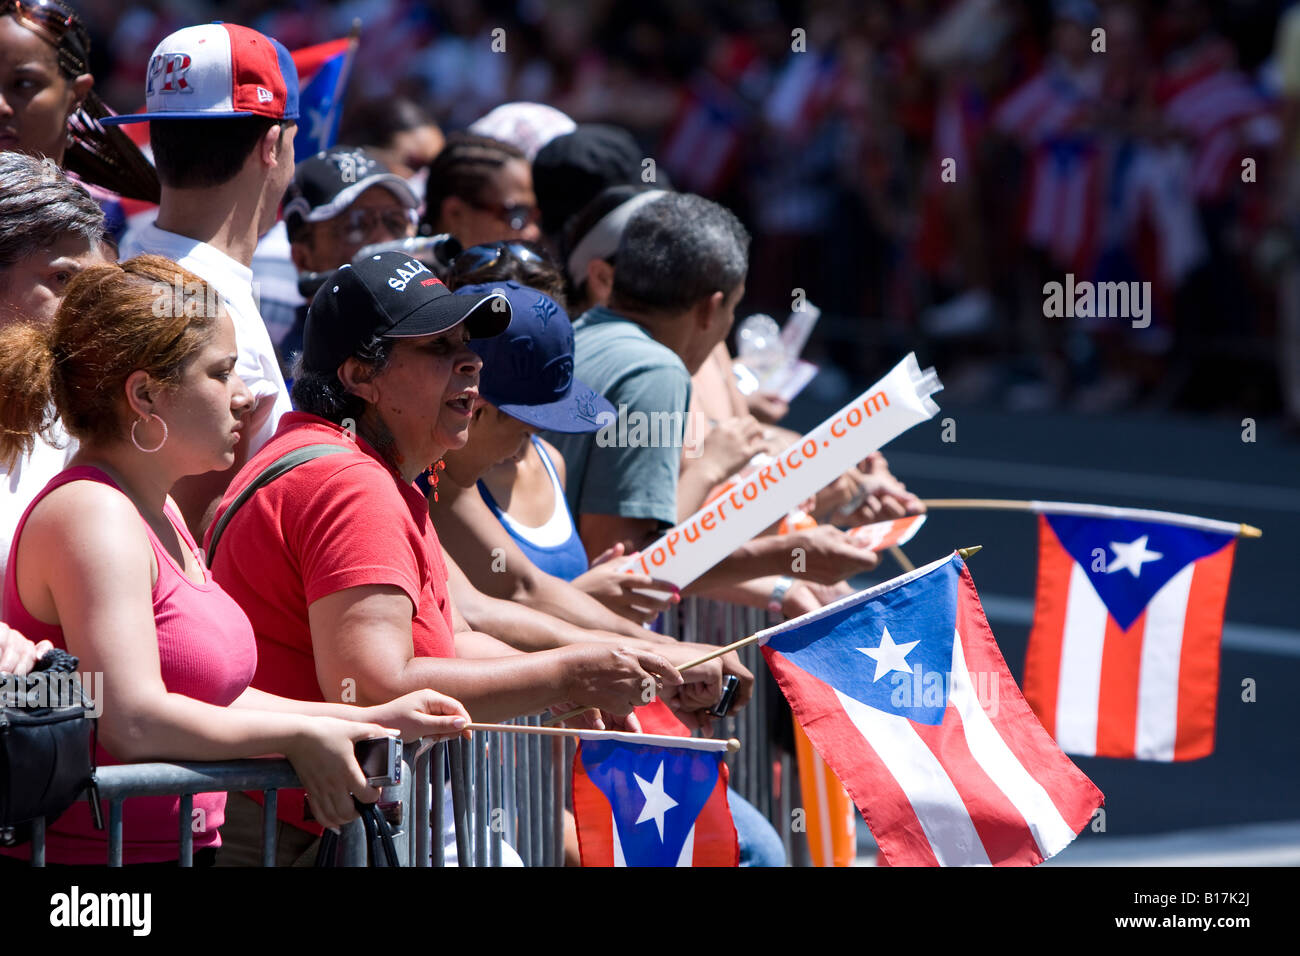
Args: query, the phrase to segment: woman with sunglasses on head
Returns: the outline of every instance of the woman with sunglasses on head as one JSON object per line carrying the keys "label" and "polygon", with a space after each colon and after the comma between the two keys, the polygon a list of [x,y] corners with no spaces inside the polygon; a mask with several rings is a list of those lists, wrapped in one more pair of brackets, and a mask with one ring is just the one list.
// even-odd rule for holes
{"label": "woman with sunglasses on head", "polygon": [[[371,709],[287,699],[249,688],[258,661],[251,624],[239,607],[214,581],[167,492],[181,476],[230,467],[251,394],[233,370],[237,358],[233,323],[223,308],[208,311],[216,296],[200,278],[157,256],[142,256],[122,264],[92,266],[73,279],[52,325],[17,323],[0,330],[0,457],[10,461],[27,451],[56,412],[81,446],[67,468],[47,484],[19,521],[4,584],[3,618],[30,639],[49,641],[79,658],[83,670],[101,673],[105,708],[98,725],[96,761],[222,760],[284,753],[311,794],[313,811],[322,825],[337,826],[357,816],[352,799],[377,800],[352,752],[355,741],[399,732],[409,737],[455,735],[469,718],[457,701],[423,690]],[[175,796],[130,800],[124,808],[124,862],[153,863],[176,860],[179,802]],[[48,828],[47,858],[54,863],[97,864],[106,860],[107,833],[93,829],[88,805],[80,801]],[[227,798],[220,793],[195,796],[207,828],[193,839],[197,862],[213,858]],[[3,852],[22,859],[26,849]]]}
{"label": "woman with sunglasses on head", "polygon": [[119,130],[101,127],[95,120],[110,114],[93,90],[94,79],[89,70],[90,36],[74,10],[59,0],[0,0],[0,151],[18,151],[53,160],[86,187],[108,216],[108,233],[117,239],[126,225],[118,195],[157,203],[160,189],[155,171],[131,140]]}
{"label": "woman with sunglasses on head", "polygon": [[515,239],[540,240],[539,214],[533,189],[531,169],[525,155],[515,146],[486,137],[465,133],[456,133],[449,136],[444,147],[430,165],[425,195],[425,209],[420,226],[421,235],[452,234],[467,248],[486,243]]}

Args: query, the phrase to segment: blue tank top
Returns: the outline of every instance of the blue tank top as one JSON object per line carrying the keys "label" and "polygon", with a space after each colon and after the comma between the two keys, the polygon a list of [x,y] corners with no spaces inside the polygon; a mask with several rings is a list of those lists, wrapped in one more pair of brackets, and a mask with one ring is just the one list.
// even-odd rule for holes
{"label": "blue tank top", "polygon": [[584,547],[577,533],[558,477],[540,441],[534,436],[532,442],[551,480],[555,505],[551,518],[542,527],[531,527],[521,524],[500,508],[483,481],[477,483],[478,490],[485,503],[525,554],[542,571],[565,580],[572,580],[588,570],[588,561]]}

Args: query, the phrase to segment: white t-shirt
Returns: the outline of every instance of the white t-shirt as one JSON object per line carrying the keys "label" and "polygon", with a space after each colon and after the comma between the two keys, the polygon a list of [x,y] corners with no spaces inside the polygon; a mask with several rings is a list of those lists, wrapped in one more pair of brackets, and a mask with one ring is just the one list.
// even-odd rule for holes
{"label": "white t-shirt", "polygon": [[66,436],[59,422],[51,430],[51,436],[61,447],[57,447],[38,435],[31,454],[20,460],[13,472],[0,465],[0,581],[3,581],[9,559],[12,542],[19,522],[27,508],[48,482],[65,468],[77,449],[77,443]]}
{"label": "white t-shirt", "polygon": [[259,430],[249,436],[248,456],[253,456],[274,433],[281,416],[293,408],[269,333],[261,317],[253,291],[253,271],[211,245],[158,228],[154,223],[130,234],[130,249],[122,248],[122,259],[141,253],[152,253],[171,259],[212,285],[221,296],[234,324],[238,353],[235,370],[258,401],[270,400],[274,402],[271,413]]}

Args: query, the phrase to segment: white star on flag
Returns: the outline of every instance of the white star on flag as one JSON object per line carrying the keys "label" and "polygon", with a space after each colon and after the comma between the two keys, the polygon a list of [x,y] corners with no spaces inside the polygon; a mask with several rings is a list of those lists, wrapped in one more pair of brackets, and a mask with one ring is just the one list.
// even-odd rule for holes
{"label": "white star on flag", "polygon": [[895,671],[912,673],[912,669],[906,660],[906,655],[921,642],[915,641],[899,644],[894,642],[886,627],[883,632],[879,646],[875,648],[856,648],[876,661],[876,668],[873,683],[886,674]]}
{"label": "white star on flag", "polygon": [[328,117],[328,110],[308,109],[310,127],[310,131],[308,135],[311,140],[321,144],[326,133],[326,124]]}
{"label": "white star on flag", "polygon": [[1110,546],[1115,553],[1116,557],[1105,570],[1107,574],[1123,569],[1128,569],[1135,578],[1139,577],[1143,564],[1160,559],[1163,554],[1147,550],[1148,535],[1144,535],[1129,543],[1111,542]]}
{"label": "white star on flag", "polygon": [[652,818],[656,824],[661,842],[664,838],[664,816],[667,811],[678,806],[678,802],[668,796],[663,785],[664,763],[662,759],[652,783],[634,773],[634,777],[646,800],[645,804],[635,824],[638,825]]}

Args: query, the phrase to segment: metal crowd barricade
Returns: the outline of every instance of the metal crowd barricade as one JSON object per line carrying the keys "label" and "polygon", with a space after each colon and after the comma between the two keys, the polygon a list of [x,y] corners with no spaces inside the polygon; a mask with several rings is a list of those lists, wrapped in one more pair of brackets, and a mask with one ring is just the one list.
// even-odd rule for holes
{"label": "metal crowd barricade", "polygon": [[[476,732],[470,741],[459,740],[427,746],[415,743],[404,746],[402,781],[383,787],[379,807],[390,822],[399,860],[411,867],[443,866],[447,862],[446,843],[449,825],[453,828],[458,866],[500,866],[516,853],[525,866],[559,866],[564,864],[564,810],[571,805],[568,773],[575,747],[572,739],[519,734]],[[194,794],[260,790],[264,796],[262,866],[276,866],[277,791],[302,786],[290,764],[282,759],[253,759],[216,763],[145,763],[104,766],[95,773],[100,799],[107,803],[108,866],[123,865],[123,805],[128,799],[150,796],[179,796],[178,858],[181,866],[193,865],[193,800]],[[367,852],[364,830],[359,820],[342,827],[342,865],[366,866]],[[44,867],[47,850],[44,820],[33,824],[31,865]],[[515,720],[517,724],[540,725],[541,714]]]}
{"label": "metal crowd barricade", "polygon": [[[500,866],[517,856],[524,866],[560,866],[564,864],[565,812],[572,804],[570,769],[576,748],[575,738],[477,731],[469,741],[458,739],[429,746],[406,744],[402,782],[384,788],[380,803],[393,828],[399,859],[411,867],[445,866],[448,847],[454,844],[456,866]],[[276,791],[301,785],[285,760],[257,759],[221,763],[125,764],[100,768],[96,777],[101,798],[108,802],[109,866],[122,865],[122,810],[125,799],[144,796],[175,795],[180,796],[179,858],[183,867],[193,863],[192,796],[203,792],[263,791],[263,866],[276,865]],[[807,860],[806,839],[791,827],[792,812],[799,800],[792,756],[775,742],[773,730],[789,709],[755,645],[740,650],[741,662],[756,675],[751,704],[719,723],[714,734],[742,740],[740,752],[727,755],[731,786],[768,818],[782,838],[789,860]],[[709,644],[729,643],[769,624],[766,611],[697,598],[688,598],[664,619],[664,632],[685,641]],[[342,830],[343,865],[364,866],[368,855],[361,821],[353,821]],[[44,866],[45,836],[42,823],[33,830],[33,865]],[[510,722],[534,726],[542,724],[543,715],[530,715]]]}
{"label": "metal crowd barricade", "polygon": [[[502,866],[510,848],[525,866],[562,866],[564,862],[564,810],[571,805],[569,769],[575,749],[573,739],[503,732],[475,732],[470,741],[458,740],[439,746],[447,749],[457,862],[461,866]],[[510,724],[541,725],[542,714],[510,720]],[[433,781],[435,795],[440,791],[438,780]]]}
{"label": "metal crowd barricade", "polygon": [[[778,745],[775,732],[783,721],[790,721],[789,708],[755,644],[739,649],[740,662],[755,675],[753,696],[748,706],[715,725],[714,736],[735,737],[742,741],[739,753],[727,754],[731,787],[763,813],[781,836],[788,861],[805,862],[808,858],[805,834],[792,828],[793,811],[800,803],[797,774],[791,750]],[[727,644],[774,624],[766,611],[697,597],[685,597],[674,613],[663,614],[664,633],[687,642],[707,644]]]}
{"label": "metal crowd barricade", "polygon": [[[156,763],[124,764],[98,768],[96,782],[101,799],[108,803],[107,829],[108,837],[107,864],[111,867],[122,866],[123,806],[126,799],[148,796],[179,796],[178,858],[181,866],[191,866],[193,862],[193,798],[195,794],[251,790],[262,790],[265,799],[263,814],[263,866],[275,866],[277,790],[302,786],[288,761],[281,759],[250,759],[218,763]],[[364,865],[367,853],[363,827],[358,819],[342,829],[343,859],[345,865]],[[45,827],[42,819],[32,827],[32,866],[44,866],[46,852]]]}

